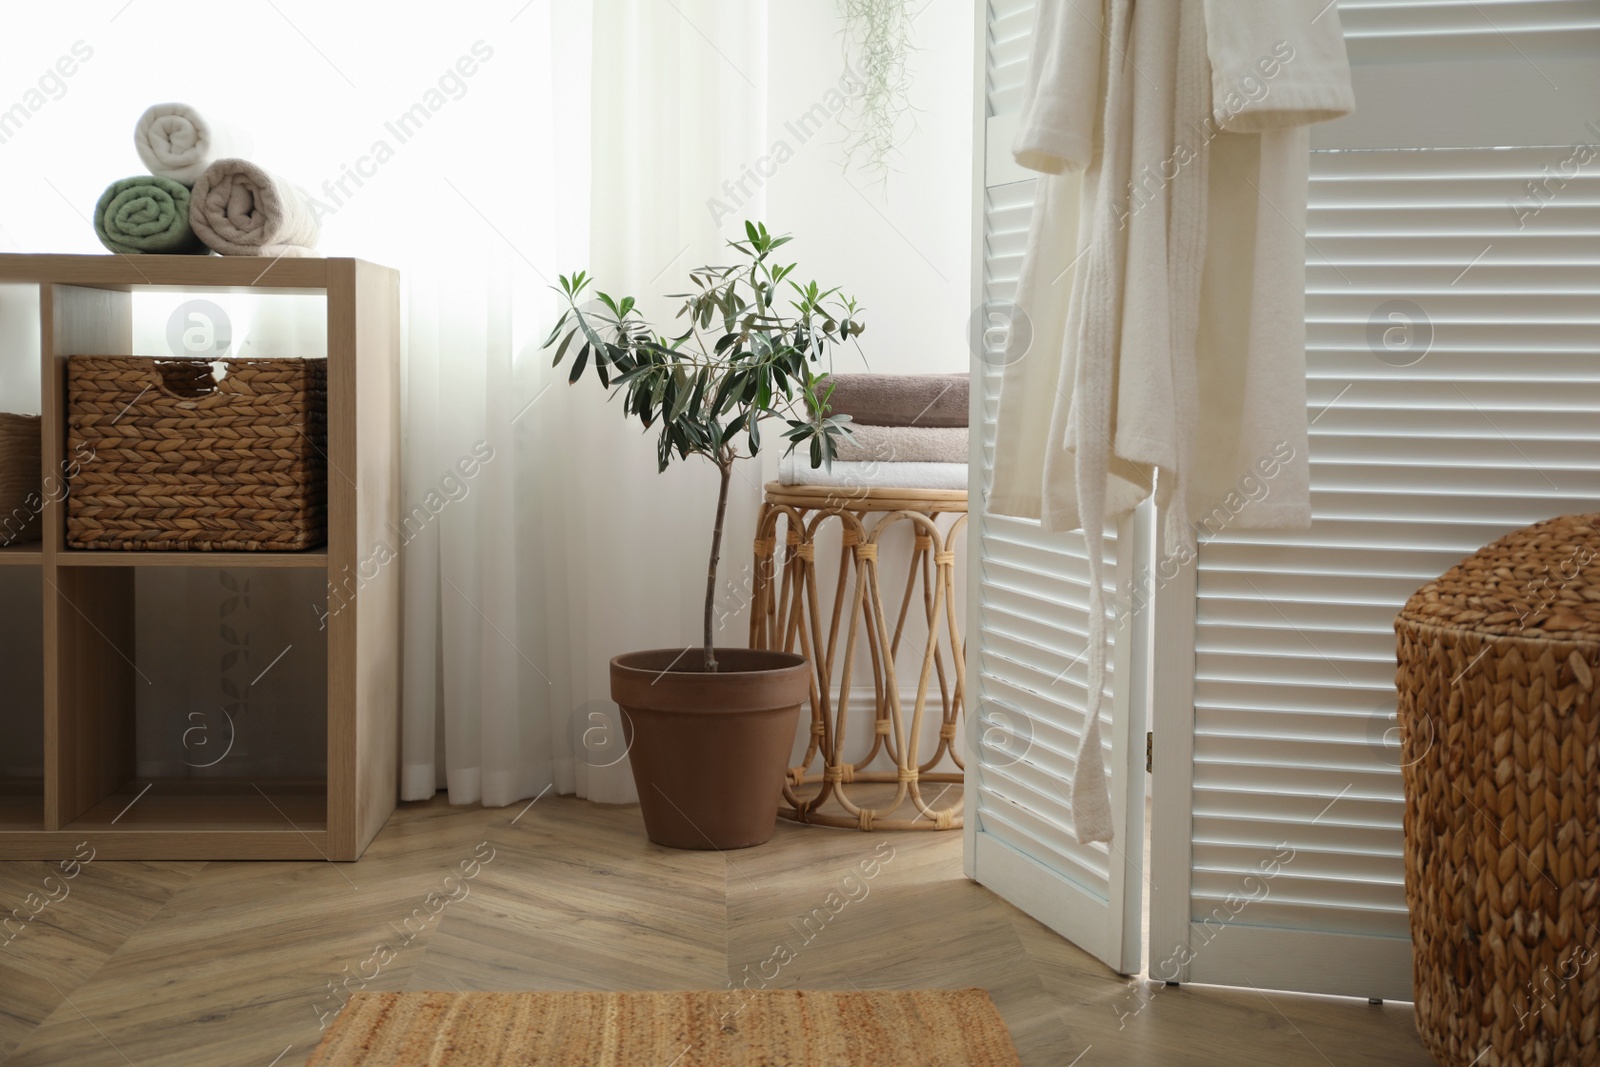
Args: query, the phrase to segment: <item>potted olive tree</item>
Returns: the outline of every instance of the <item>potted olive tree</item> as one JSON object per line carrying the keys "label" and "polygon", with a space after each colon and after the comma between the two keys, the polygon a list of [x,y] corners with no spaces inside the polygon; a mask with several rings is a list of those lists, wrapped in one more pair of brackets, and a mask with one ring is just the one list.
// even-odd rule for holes
{"label": "potted olive tree", "polygon": [[829,416],[815,369],[831,345],[852,339],[863,330],[855,300],[790,278],[796,265],[777,263],[773,254],[791,239],[747,221],[744,241],[728,242],[740,257],[732,266],[706,266],[690,272],[692,292],[677,295],[682,331],[671,336],[645,322],[633,297],[585,296],[592,279],[582,272],[560,278],[559,290],[566,304],[544,347],[556,346],[554,364],[572,357],[569,383],[577,383],[587,370],[621,400],[624,416],[656,431],[658,468],[664,472],[675,459],[703,458],[715,465],[720,481],[707,570],[702,645],[623,653],[610,661],[611,694],[623,711],[624,730],[647,833],[657,844],[686,849],[730,849],[760,844],[771,837],[800,707],[809,695],[811,674],[805,658],[789,652],[714,647],[713,612],[728,493],[734,464],[761,451],[763,422],[782,417],[788,449],[806,447],[813,467],[830,463],[849,416]]}

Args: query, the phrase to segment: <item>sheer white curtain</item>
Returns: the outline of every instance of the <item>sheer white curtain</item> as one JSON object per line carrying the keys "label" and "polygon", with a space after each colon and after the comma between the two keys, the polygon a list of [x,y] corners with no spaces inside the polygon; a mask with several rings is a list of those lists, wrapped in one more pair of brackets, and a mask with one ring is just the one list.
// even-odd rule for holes
{"label": "sheer white curtain", "polygon": [[[602,290],[636,295],[663,331],[673,332],[676,307],[664,294],[684,292],[690,268],[722,259],[726,240],[742,233],[742,215],[716,222],[707,202],[765,150],[765,5],[699,0],[596,0],[590,264]],[[569,671],[573,686],[572,778],[558,777],[558,785],[605,802],[637,799],[625,765],[612,763],[611,747],[583,744],[593,713],[609,708],[608,660],[619,651],[698,643],[717,481],[713,468],[695,461],[657,475],[653,433],[647,436],[587,381],[554,402],[568,408],[574,450],[562,461],[568,477],[567,535],[578,543],[568,557]],[[745,464],[730,495],[719,610],[730,611],[717,640],[743,644],[741,601],[759,497],[758,464]]]}
{"label": "sheer white curtain", "polygon": [[[608,291],[632,293],[669,327],[673,307],[659,296],[682,289],[687,268],[715,258],[740,219],[715,223],[706,202],[763,150],[765,7],[698,0],[518,0],[398,12],[388,4],[278,0],[268,7],[171,0],[158,8],[109,0],[28,12],[0,45],[0,69],[45,72],[81,41],[93,52],[0,147],[0,251],[100,252],[87,218],[103,186],[140,170],[130,133],[144,105],[182,99],[248,133],[254,160],[300,184],[324,203],[322,251],[382,261],[403,271],[406,295],[405,483],[412,522],[404,550],[403,797],[418,800],[446,784],[452,802],[504,805],[551,787],[611,802],[634,799],[607,690],[606,661],[618,651],[695,641],[715,483],[712,470],[688,467],[656,475],[653,446],[588,379],[572,388],[537,347],[553,318],[556,273],[588,268]],[[732,587],[746,561],[759,477],[747,470],[733,502],[727,555]],[[172,55],[174,27],[184,27],[182,59]],[[741,638],[733,615],[724,639]],[[758,189],[743,212],[760,209]]]}
{"label": "sheer white curtain", "polygon": [[[452,801],[503,804],[553,788],[613,803],[635,799],[609,690],[606,662],[617,652],[695,640],[716,482],[709,468],[656,473],[653,441],[628,424],[589,379],[569,389],[565,373],[535,350],[555,308],[547,288],[559,272],[588,269],[609,292],[634,294],[668,326],[675,308],[660,295],[681,290],[686,269],[716,257],[726,235],[720,232],[705,202],[761,150],[764,31],[759,4],[730,13],[725,5],[647,0],[597,0],[589,22],[579,4],[550,10],[550,78],[527,112],[512,120],[532,141],[528,168],[545,170],[546,186],[524,180],[504,216],[476,220],[474,250],[502,238],[499,263],[484,280],[459,267],[433,285],[436,305],[412,303],[410,425],[409,490],[419,499],[479,433],[495,450],[483,485],[441,513],[436,535],[407,557],[405,797],[426,796],[441,763]],[[753,473],[734,509],[752,519],[756,500]],[[486,357],[463,360],[455,349],[464,330]],[[522,247],[555,250],[528,263],[516,250]],[[484,199],[491,204],[506,183],[496,175]]]}

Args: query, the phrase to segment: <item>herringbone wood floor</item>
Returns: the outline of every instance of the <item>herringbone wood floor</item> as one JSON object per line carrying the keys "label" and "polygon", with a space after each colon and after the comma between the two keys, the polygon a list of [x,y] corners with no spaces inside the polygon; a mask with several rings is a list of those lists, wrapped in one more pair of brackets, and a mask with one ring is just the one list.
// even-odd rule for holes
{"label": "herringbone wood floor", "polygon": [[[1232,990],[1153,987],[1115,975],[961,874],[959,833],[868,834],[782,825],[769,846],[729,854],[672,852],[646,843],[635,807],[610,808],[549,796],[524,811],[449,807],[440,800],[403,806],[359,863],[91,863],[0,952],[0,1056],[7,1064],[93,1067],[299,1064],[319,1038],[319,1016],[339,1006],[329,984],[345,978],[374,990],[658,989],[723,988],[732,980],[800,988],[984,987],[996,1000],[1027,1065],[1107,1064],[1231,1067],[1242,1064],[1426,1065],[1408,1007]],[[56,864],[0,863],[0,912],[22,904]]]}

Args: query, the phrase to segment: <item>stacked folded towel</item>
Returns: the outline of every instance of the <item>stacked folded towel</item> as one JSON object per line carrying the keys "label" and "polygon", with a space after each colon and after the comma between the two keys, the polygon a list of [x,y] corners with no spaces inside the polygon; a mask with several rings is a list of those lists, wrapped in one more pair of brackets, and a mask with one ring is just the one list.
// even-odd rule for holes
{"label": "stacked folded towel", "polygon": [[836,442],[835,460],[849,462],[907,462],[958,465],[964,469],[968,461],[968,431],[965,426],[929,427],[906,425],[881,425],[862,422],[853,416],[850,435]]}
{"label": "stacked folded towel", "polygon": [[904,375],[882,374],[829,375],[820,379],[816,391],[827,398],[830,414],[850,414],[855,421],[870,425],[923,427],[966,428],[968,424],[969,383],[967,374]]}
{"label": "stacked folded towel", "polygon": [[830,467],[811,468],[809,458],[799,451],[780,460],[779,479],[782,484],[874,488],[966,489],[968,482],[968,420],[969,382],[966,374],[932,375],[857,374],[828,376],[819,380],[817,396],[826,400],[826,414],[851,416],[851,434],[837,442],[835,460]]}
{"label": "stacked folded towel", "polygon": [[102,196],[94,218],[97,235],[109,250],[121,253],[219,253],[232,256],[315,256],[319,227],[308,197],[296,186],[243,159],[226,157],[231,138],[187,104],[165,103],[147,108],[135,127],[135,147],[152,176],[129,178],[113,183]]}
{"label": "stacked folded towel", "polygon": [[799,453],[783,456],[778,467],[780,484],[856,488],[894,488],[964,490],[968,488],[968,464],[908,461],[882,463],[835,460],[830,466],[812,469],[809,458]]}

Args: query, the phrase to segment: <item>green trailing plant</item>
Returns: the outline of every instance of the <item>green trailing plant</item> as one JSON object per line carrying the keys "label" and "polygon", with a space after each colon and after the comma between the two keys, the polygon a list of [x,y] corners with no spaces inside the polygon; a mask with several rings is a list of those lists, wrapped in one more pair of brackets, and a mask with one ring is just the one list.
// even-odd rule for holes
{"label": "green trailing plant", "polygon": [[741,258],[731,266],[703,266],[690,272],[691,292],[675,295],[683,332],[668,336],[644,319],[635,299],[596,292],[592,303],[585,298],[593,280],[584,272],[560,276],[558,290],[566,304],[543,347],[556,346],[553,366],[572,356],[569,384],[576,384],[587,370],[622,403],[623,416],[656,431],[658,469],[664,472],[675,459],[703,456],[717,467],[720,480],[706,585],[703,640],[704,670],[717,671],[713,640],[713,616],[717,575],[729,487],[734,465],[762,450],[762,422],[782,417],[788,453],[804,446],[814,467],[831,465],[837,440],[849,433],[850,416],[826,414],[831,389],[816,371],[832,345],[855,339],[865,329],[855,300],[811,281],[803,285],[791,279],[797,265],[778,263],[773,254],[792,238],[771,235],[762,223],[745,222],[745,240],[728,242]]}
{"label": "green trailing plant", "polygon": [[886,178],[913,112],[909,99],[911,81],[909,58],[913,50],[912,33],[916,14],[908,0],[838,0],[844,27],[842,35],[847,69],[855,71],[863,87],[842,119],[848,130],[844,146],[847,167],[855,164]]}

